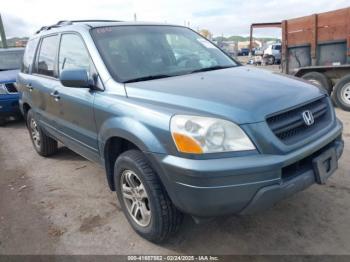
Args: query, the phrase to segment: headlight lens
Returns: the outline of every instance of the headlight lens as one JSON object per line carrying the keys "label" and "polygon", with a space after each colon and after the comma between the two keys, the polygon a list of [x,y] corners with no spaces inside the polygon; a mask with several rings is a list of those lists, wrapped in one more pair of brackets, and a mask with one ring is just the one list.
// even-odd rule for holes
{"label": "headlight lens", "polygon": [[181,115],[175,115],[171,120],[171,131],[173,139],[179,152],[186,153],[200,154],[207,153],[221,152],[240,151],[253,150],[256,148],[251,141],[239,126],[231,122],[225,120],[213,118],[205,117]]}
{"label": "headlight lens", "polygon": [[0,84],[0,95],[7,94],[8,94],[8,92],[5,86],[5,84]]}

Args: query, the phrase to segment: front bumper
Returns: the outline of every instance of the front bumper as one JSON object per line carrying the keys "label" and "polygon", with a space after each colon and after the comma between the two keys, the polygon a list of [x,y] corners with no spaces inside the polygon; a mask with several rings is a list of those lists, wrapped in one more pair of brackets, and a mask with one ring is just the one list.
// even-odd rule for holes
{"label": "front bumper", "polygon": [[311,159],[331,147],[335,147],[338,160],[343,152],[344,143],[341,138],[342,127],[341,123],[337,121],[336,127],[321,138],[305,146],[286,155],[272,155],[260,154],[247,156],[217,159],[199,160],[183,158],[174,156],[154,154],[150,153],[149,158],[158,173],[172,201],[181,211],[197,217],[210,217],[236,213],[247,214],[268,208],[280,200],[306,188],[315,183],[315,176],[312,166],[304,165],[295,169],[294,173],[285,175],[285,171],[297,163],[304,163],[306,159]]}
{"label": "front bumper", "polygon": [[19,101],[19,96],[17,95],[0,95],[0,117],[16,116],[20,114],[19,106],[18,99]]}

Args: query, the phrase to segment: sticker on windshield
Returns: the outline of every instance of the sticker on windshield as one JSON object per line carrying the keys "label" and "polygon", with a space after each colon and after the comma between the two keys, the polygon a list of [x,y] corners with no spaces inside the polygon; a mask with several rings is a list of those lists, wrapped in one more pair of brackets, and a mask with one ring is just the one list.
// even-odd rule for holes
{"label": "sticker on windshield", "polygon": [[216,48],[213,44],[206,40],[202,38],[197,38],[197,41],[201,43],[201,44],[207,48]]}
{"label": "sticker on windshield", "polygon": [[100,27],[102,28],[97,28],[96,31],[96,33],[101,34],[105,33],[112,32],[112,28],[110,27]]}

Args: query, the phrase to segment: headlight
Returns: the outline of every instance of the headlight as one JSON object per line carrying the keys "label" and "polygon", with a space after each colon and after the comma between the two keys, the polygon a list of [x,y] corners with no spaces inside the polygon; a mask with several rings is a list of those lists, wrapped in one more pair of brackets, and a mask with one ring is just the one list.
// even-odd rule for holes
{"label": "headlight", "polygon": [[8,94],[8,92],[6,88],[5,84],[0,84],[0,95],[4,94]]}
{"label": "headlight", "polygon": [[239,126],[231,122],[225,120],[213,118],[182,115],[175,115],[171,120],[170,126],[173,139],[179,152],[186,153],[201,154],[206,153],[223,152],[236,151],[255,150],[255,147],[251,141]]}

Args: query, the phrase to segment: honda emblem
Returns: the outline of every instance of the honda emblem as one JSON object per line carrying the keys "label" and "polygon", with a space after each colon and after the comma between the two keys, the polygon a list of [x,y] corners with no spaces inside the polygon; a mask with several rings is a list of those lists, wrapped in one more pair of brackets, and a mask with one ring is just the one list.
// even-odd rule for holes
{"label": "honda emblem", "polygon": [[302,114],[303,119],[306,125],[309,126],[313,125],[314,123],[314,117],[311,111],[309,110],[305,111]]}

